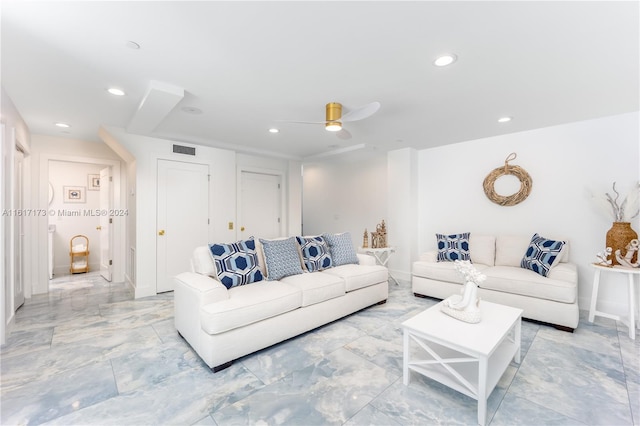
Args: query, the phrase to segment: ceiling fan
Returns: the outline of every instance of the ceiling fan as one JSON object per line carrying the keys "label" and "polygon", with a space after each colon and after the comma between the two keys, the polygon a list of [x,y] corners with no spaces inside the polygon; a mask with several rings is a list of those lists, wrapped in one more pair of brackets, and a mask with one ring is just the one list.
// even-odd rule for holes
{"label": "ceiling fan", "polygon": [[351,122],[361,120],[370,117],[378,111],[381,105],[379,102],[373,102],[354,109],[348,110],[344,115],[342,114],[343,108],[342,104],[335,102],[326,104],[326,117],[325,121],[316,122],[304,121],[299,121],[281,120],[286,122],[302,124],[324,124],[327,131],[336,132],[336,136],[341,139],[351,139],[351,134],[341,126],[343,122]]}

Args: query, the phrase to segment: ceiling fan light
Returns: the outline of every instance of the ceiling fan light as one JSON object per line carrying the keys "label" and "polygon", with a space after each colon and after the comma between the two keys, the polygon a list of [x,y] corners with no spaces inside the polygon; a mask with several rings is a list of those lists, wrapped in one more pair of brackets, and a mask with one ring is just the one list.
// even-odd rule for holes
{"label": "ceiling fan light", "polygon": [[342,129],[342,125],[341,122],[333,121],[335,122],[329,122],[325,124],[325,129],[328,131],[336,132],[341,130]]}

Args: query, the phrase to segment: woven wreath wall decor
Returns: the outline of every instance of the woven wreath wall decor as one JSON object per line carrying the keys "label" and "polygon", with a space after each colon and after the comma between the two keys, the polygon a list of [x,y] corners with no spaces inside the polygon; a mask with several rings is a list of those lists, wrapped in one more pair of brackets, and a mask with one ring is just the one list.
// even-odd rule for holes
{"label": "woven wreath wall decor", "polygon": [[[532,180],[529,174],[521,167],[509,165],[509,161],[516,160],[517,153],[511,153],[505,160],[503,167],[499,167],[495,169],[484,179],[483,186],[486,196],[493,202],[502,206],[513,206],[522,202],[529,196],[532,186]],[[512,195],[504,196],[497,194],[494,188],[495,183],[498,178],[506,175],[514,175],[520,182],[520,190]]]}

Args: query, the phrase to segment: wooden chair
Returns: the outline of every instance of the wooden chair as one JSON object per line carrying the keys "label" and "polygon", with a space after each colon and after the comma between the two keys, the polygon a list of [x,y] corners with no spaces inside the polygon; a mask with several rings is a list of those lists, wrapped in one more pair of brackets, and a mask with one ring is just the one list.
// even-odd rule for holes
{"label": "wooden chair", "polygon": [[89,272],[89,239],[83,235],[76,235],[70,239],[70,270],[71,274],[80,273],[85,273]]}

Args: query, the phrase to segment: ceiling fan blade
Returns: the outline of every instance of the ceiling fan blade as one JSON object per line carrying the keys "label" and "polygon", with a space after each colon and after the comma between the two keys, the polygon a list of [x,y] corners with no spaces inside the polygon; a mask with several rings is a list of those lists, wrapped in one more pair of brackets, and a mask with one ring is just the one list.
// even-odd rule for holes
{"label": "ceiling fan blade", "polygon": [[348,122],[361,120],[367,118],[376,113],[379,109],[381,105],[379,102],[373,102],[352,110],[351,110],[342,116],[341,121]]}
{"label": "ceiling fan blade", "polygon": [[337,132],[336,131],[336,135],[339,139],[346,140],[351,139],[352,137],[352,135],[346,129],[342,128],[342,129]]}
{"label": "ceiling fan blade", "polygon": [[326,122],[324,121],[303,121],[285,120],[274,120],[277,122],[289,123],[302,124],[326,124]]}

